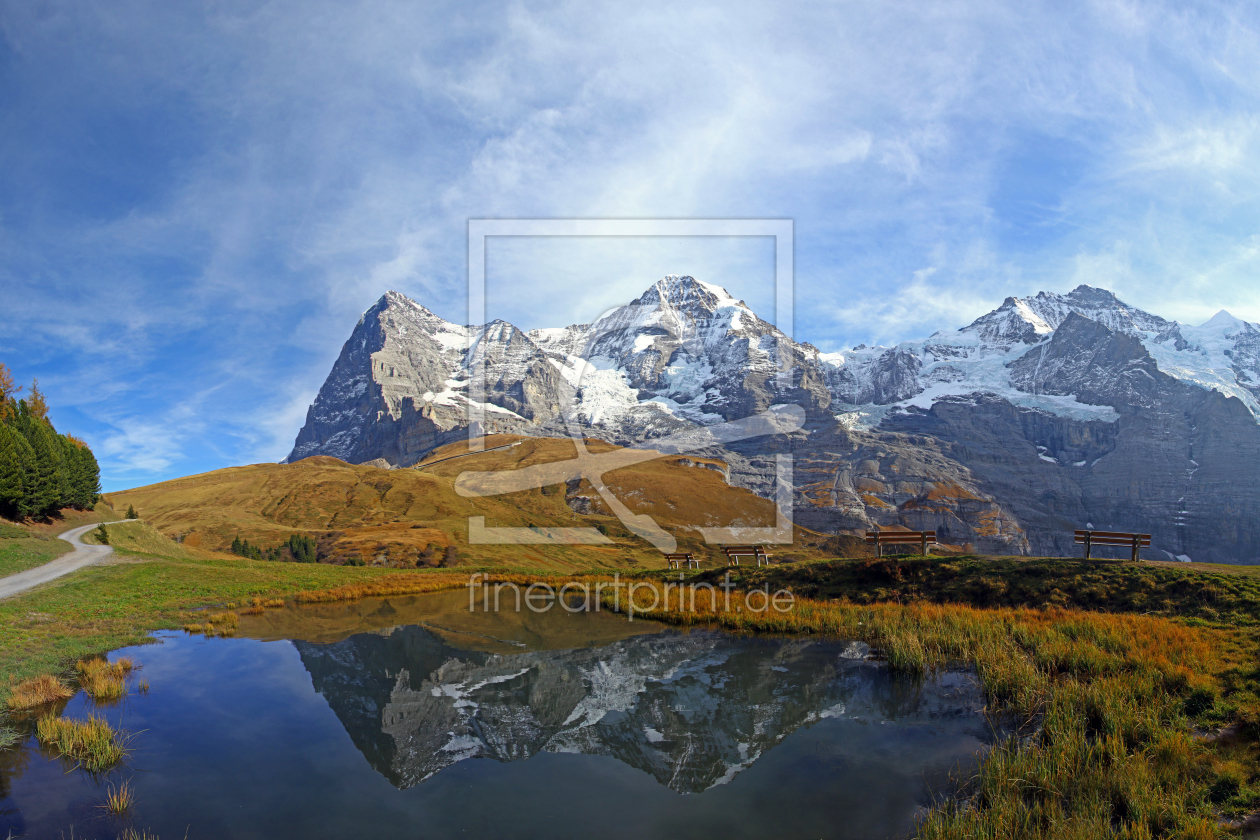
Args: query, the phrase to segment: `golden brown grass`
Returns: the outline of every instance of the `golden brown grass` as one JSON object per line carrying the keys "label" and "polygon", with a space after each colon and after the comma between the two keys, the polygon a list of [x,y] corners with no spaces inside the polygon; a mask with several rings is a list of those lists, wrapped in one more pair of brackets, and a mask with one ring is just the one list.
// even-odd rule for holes
{"label": "golden brown grass", "polygon": [[114,664],[102,658],[94,658],[80,661],[76,666],[80,687],[97,703],[115,701],[126,695],[126,676],[135,669],[134,661],[127,657],[121,657]]}
{"label": "golden brown grass", "polygon": [[111,783],[107,790],[106,801],[103,807],[116,817],[126,817],[134,807],[136,802],[134,791],[130,787],[128,781],[123,781],[116,789]]}
{"label": "golden brown grass", "polygon": [[7,702],[10,709],[21,710],[33,708],[73,696],[73,691],[56,676],[46,674],[20,682],[12,689]]}
{"label": "golden brown grass", "polygon": [[[422,574],[398,573],[383,575],[371,581],[348,584],[328,589],[297,593],[294,599],[298,603],[327,603],[356,600],[366,597],[378,597],[409,594],[420,594],[462,587],[468,585],[469,575],[461,573],[428,573]],[[503,575],[495,579],[506,579]]]}
{"label": "golden brown grass", "polygon": [[203,623],[194,623],[186,624],[182,627],[186,632],[194,634],[203,634],[207,636],[231,637],[235,635],[239,622],[239,617],[237,613],[232,611],[225,611],[207,615]]}
{"label": "golden brown grass", "polygon": [[104,771],[122,761],[127,752],[120,740],[119,734],[103,719],[92,716],[86,722],[46,715],[37,720],[36,737],[39,743],[93,773]]}

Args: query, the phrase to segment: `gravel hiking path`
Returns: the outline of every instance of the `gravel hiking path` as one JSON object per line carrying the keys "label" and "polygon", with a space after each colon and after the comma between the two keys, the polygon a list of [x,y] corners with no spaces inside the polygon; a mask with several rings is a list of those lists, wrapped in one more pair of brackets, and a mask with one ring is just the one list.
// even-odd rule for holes
{"label": "gravel hiking path", "polygon": [[76,527],[60,534],[58,538],[66,541],[75,547],[75,550],[35,568],[5,577],[0,578],[0,599],[10,597],[104,559],[114,552],[109,545],[93,545],[83,543],[80,538],[87,532],[98,527],[99,523],[93,523],[88,525]]}

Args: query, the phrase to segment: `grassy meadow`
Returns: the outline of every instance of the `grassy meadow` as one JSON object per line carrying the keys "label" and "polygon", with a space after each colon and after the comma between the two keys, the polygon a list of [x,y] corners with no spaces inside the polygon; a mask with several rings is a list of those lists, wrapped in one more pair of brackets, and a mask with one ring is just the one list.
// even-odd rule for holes
{"label": "grassy meadow", "polygon": [[44,564],[72,550],[69,543],[56,539],[32,537],[8,538],[0,537],[0,577],[16,574]]}

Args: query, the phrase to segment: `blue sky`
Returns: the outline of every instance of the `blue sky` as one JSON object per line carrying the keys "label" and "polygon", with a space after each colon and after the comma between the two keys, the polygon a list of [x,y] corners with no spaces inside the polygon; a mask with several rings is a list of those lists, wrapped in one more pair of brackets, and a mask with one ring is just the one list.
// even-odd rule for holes
{"label": "blue sky", "polygon": [[[912,338],[966,324],[1007,297],[1093,284],[1162,316],[1198,324],[1220,309],[1260,322],[1260,19],[1254,3],[1010,2],[642,3],[167,2],[87,1],[0,4],[0,358],[24,381],[39,377],[59,427],[92,443],[110,490],[287,454],[309,404],[361,312],[388,288],[404,292],[451,320],[464,322],[466,219],[488,217],[766,217],[795,219],[796,336],[828,350]],[[768,240],[596,242],[503,240],[488,249],[490,313],[528,328],[587,320],[672,272],[724,284],[759,310],[769,308],[773,250]]]}

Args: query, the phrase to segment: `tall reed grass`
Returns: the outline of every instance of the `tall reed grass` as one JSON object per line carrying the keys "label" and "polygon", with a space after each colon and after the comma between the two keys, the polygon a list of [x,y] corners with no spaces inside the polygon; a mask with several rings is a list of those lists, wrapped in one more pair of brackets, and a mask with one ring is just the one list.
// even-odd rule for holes
{"label": "tall reed grass", "polygon": [[128,827],[118,836],[118,840],[159,840],[159,836],[155,834],[151,834],[147,829],[143,831]]}
{"label": "tall reed grass", "polygon": [[112,784],[107,788],[106,801],[103,807],[115,816],[120,817],[127,816],[135,805],[136,801],[134,792],[127,781],[123,781],[116,789]]}
{"label": "tall reed grass", "polygon": [[39,743],[93,773],[101,772],[119,763],[127,753],[117,732],[103,719],[93,716],[86,721],[81,721],[46,715],[37,720],[36,737]]}
{"label": "tall reed grass", "polygon": [[[402,573],[383,575],[367,582],[347,584],[330,589],[302,592],[295,596],[296,603],[328,603],[357,600],[366,597],[377,597],[427,593],[463,587],[468,584],[469,578],[468,574],[434,574]],[[535,579],[517,575],[522,582],[531,582]]]}

